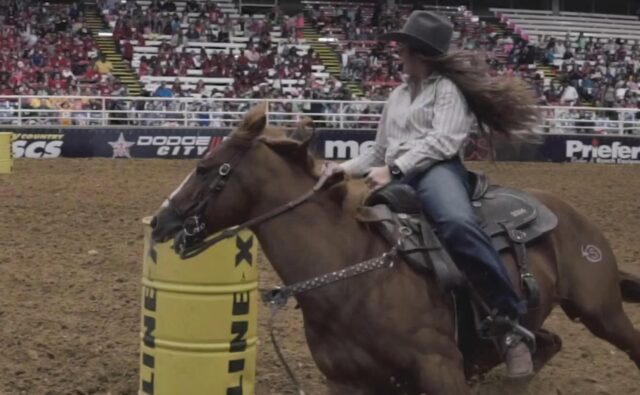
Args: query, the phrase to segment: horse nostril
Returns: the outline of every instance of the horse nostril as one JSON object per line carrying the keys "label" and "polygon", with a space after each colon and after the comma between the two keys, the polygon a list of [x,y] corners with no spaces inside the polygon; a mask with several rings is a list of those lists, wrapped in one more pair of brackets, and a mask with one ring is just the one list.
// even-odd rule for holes
{"label": "horse nostril", "polygon": [[157,218],[155,215],[151,220],[150,225],[152,229],[155,229],[157,225]]}

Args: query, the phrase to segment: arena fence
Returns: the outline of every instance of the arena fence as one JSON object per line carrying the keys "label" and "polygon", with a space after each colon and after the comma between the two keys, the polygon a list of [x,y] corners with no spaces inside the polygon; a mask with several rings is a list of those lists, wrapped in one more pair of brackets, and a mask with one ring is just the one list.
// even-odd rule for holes
{"label": "arena fence", "polygon": [[[45,126],[58,127],[74,126],[85,127],[125,126],[129,128],[158,127],[170,128],[193,127],[234,128],[247,110],[253,105],[263,102],[268,102],[268,120],[270,124],[292,127],[305,116],[313,118],[318,128],[345,129],[376,129],[384,105],[384,101],[340,101],[285,99],[186,98],[133,97],[65,96],[0,96],[0,125],[19,127]],[[640,135],[640,110],[633,108],[617,108],[541,106],[542,119],[537,132],[552,134],[629,134]]]}

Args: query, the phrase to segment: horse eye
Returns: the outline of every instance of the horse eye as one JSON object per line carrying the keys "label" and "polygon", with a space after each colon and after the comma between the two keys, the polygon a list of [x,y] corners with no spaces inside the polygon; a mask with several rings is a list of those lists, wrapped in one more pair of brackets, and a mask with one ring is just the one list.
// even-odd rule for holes
{"label": "horse eye", "polygon": [[196,174],[199,176],[205,175],[208,171],[208,170],[205,166],[199,165],[196,168]]}

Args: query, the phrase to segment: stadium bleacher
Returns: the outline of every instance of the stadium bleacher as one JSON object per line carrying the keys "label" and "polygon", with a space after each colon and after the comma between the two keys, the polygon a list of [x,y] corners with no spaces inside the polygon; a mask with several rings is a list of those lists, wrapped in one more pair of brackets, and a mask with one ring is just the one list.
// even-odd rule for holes
{"label": "stadium bleacher", "polygon": [[51,95],[87,93],[92,94],[109,94],[113,92],[117,80],[104,71],[106,66],[98,58],[98,46],[84,24],[84,13],[80,4],[55,4],[26,1],[4,3],[0,9],[0,17],[2,21],[0,33],[0,85],[3,94],[32,94]]}
{"label": "stadium bleacher", "polygon": [[[101,20],[90,22],[91,29],[103,27],[111,32],[105,39],[88,30],[84,12],[79,4],[48,6],[49,21],[40,26],[27,24],[27,34],[8,24],[2,31],[4,53],[0,53],[0,94],[51,94],[126,95],[130,92],[117,79],[118,72],[110,62],[120,57],[134,73],[127,77],[139,81],[148,95],[155,95],[161,87],[162,94],[181,97],[310,98],[351,100],[356,92],[363,99],[383,100],[404,79],[395,48],[376,41],[379,34],[400,28],[415,6],[403,5],[388,7],[384,1],[304,0],[305,14],[286,16],[277,8],[261,14],[242,14],[235,0],[196,0],[182,1],[160,0],[100,0],[96,9]],[[496,8],[490,10],[496,18],[476,16],[464,7],[424,5],[420,7],[448,15],[455,27],[453,49],[486,52],[491,74],[519,76],[530,83],[541,104],[638,107],[640,71],[640,23],[636,16],[566,12],[555,15],[550,11]],[[5,50],[19,40],[35,40],[32,51],[20,60]],[[42,48],[54,46],[57,52],[71,50],[71,57],[46,56]],[[29,11],[32,2],[11,2],[19,15]],[[105,60],[98,57],[106,42],[115,49]],[[62,27],[61,20],[68,17],[70,21]]]}
{"label": "stadium bleacher", "polygon": [[[628,107],[637,105],[640,53],[640,23],[636,16],[563,12],[556,16],[550,11],[507,9],[491,9],[498,18],[497,23],[491,23],[490,18],[478,18],[462,7],[426,7],[449,15],[455,26],[454,49],[485,51],[493,75],[517,75],[530,83],[541,104],[603,105]],[[391,10],[378,3],[365,4],[356,2],[306,1],[309,15],[332,46],[341,54],[342,76],[362,83],[367,96],[385,97],[391,88],[401,82],[397,55],[388,47],[377,42],[374,38],[388,30],[400,27],[411,9],[403,7]]]}
{"label": "stadium bleacher", "polygon": [[[212,2],[194,2],[188,7],[187,2],[178,1],[167,7],[165,3],[141,0],[105,5],[103,13],[114,30],[114,35],[121,46],[132,45],[131,66],[137,70],[146,89],[153,92],[163,80],[179,78],[180,85],[188,95],[196,80],[206,85],[204,92],[191,92],[195,95],[215,94],[231,86],[239,87],[234,81],[245,76],[256,85],[267,83],[274,85],[272,79],[279,77],[278,85],[282,94],[293,94],[304,90],[304,81],[311,75],[322,84],[329,76],[303,39],[297,38],[293,18],[284,17],[281,24],[272,24],[273,16],[258,14],[240,15],[233,1]],[[166,18],[165,24],[151,25],[147,15]],[[273,54],[265,63],[271,63],[267,70],[258,70],[259,61]],[[235,93],[240,96],[254,93],[255,89]],[[220,66],[221,58],[232,63],[225,66]],[[242,56],[250,57],[250,61],[244,65]],[[194,31],[198,33],[189,38],[189,33]],[[191,6],[197,6],[198,11],[194,12]]]}
{"label": "stadium bleacher", "polygon": [[562,12],[553,15],[552,11],[492,8],[491,11],[515,34],[536,48],[538,54],[537,61],[553,68],[555,84],[545,83],[545,103],[556,104],[581,104],[622,107],[638,107],[638,80],[640,69],[640,22],[636,16],[594,13]]}
{"label": "stadium bleacher", "polygon": [[586,37],[592,37],[596,39],[607,41],[614,38],[636,41],[640,38],[640,22],[636,16],[588,13],[564,12],[555,15],[550,11],[514,9],[490,8],[491,11],[523,37],[533,43],[538,43],[541,37],[547,39],[553,37],[557,39],[564,39],[568,37],[576,40],[581,32]]}
{"label": "stadium bleacher", "polygon": [[[415,6],[401,5],[395,8],[389,8],[380,2],[303,1],[311,20],[320,32],[323,38],[340,56],[343,77],[350,81],[357,81],[363,86],[364,96],[386,96],[390,89],[402,82],[402,77],[395,49],[379,42],[375,39],[383,33],[400,28]],[[420,8],[441,13],[449,16],[455,25],[454,48],[466,48],[492,50],[489,36],[490,30],[474,15],[464,7],[422,5]]]}

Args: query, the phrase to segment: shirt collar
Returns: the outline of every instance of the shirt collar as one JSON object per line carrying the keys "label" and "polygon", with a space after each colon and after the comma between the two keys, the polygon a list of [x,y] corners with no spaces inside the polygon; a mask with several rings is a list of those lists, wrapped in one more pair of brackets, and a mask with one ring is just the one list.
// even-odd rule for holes
{"label": "shirt collar", "polygon": [[[434,82],[439,78],[442,76],[437,71],[433,71],[428,77],[421,82],[421,88],[423,89],[427,87],[429,85]],[[410,82],[407,80],[405,83],[405,89],[409,90],[410,86]]]}

